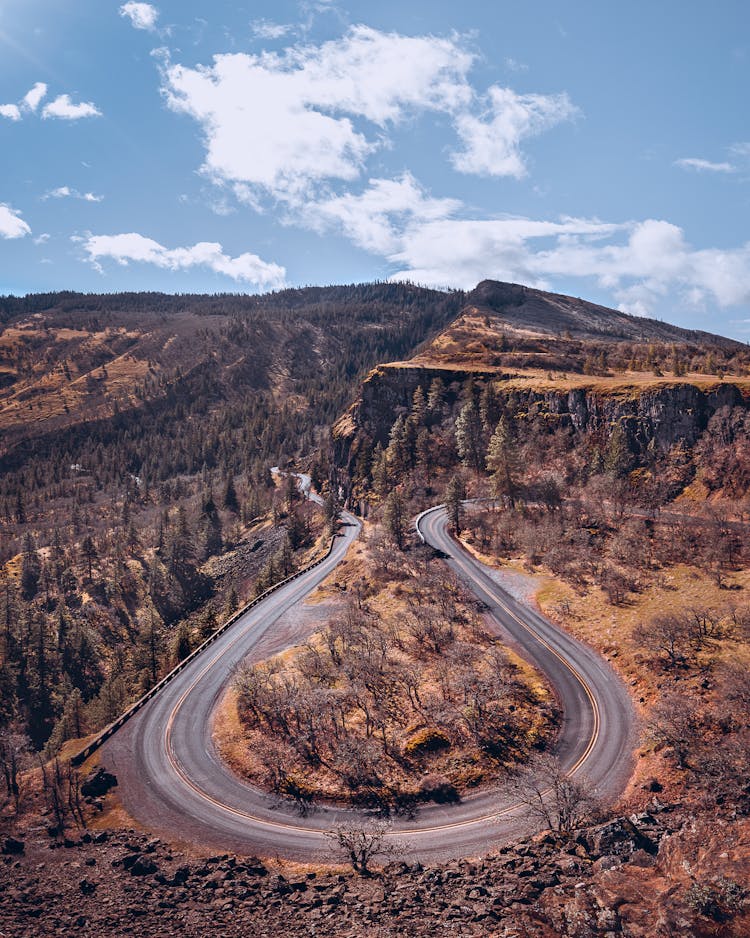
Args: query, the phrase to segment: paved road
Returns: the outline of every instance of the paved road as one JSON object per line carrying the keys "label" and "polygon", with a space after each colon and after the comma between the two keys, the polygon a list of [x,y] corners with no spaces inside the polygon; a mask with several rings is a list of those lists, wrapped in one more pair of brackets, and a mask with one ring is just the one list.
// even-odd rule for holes
{"label": "paved road", "polygon": [[[344,512],[342,531],[327,562],[286,586],[254,608],[172,682],[102,748],[101,762],[117,774],[124,806],[137,821],[169,839],[197,843],[217,850],[278,856],[307,861],[330,858],[330,846],[324,832],[355,815],[347,809],[317,808],[303,819],[282,801],[255,789],[232,774],[220,760],[211,741],[212,714],[234,669],[262,639],[269,655],[288,646],[290,638],[281,628],[274,632],[274,624],[291,606],[302,601],[340,563],[361,528],[357,519]],[[626,689],[602,658],[529,609],[515,602],[447,533],[445,512],[436,509],[420,517],[420,531],[429,544],[440,550],[488,609],[488,622],[548,675],[565,711],[558,752],[571,771],[584,771],[602,793],[615,796],[622,790],[630,773],[634,716]],[[479,853],[529,832],[530,822],[521,809],[499,791],[487,791],[468,797],[456,806],[425,806],[414,820],[396,819],[390,836],[408,846],[411,856],[435,860]]]}

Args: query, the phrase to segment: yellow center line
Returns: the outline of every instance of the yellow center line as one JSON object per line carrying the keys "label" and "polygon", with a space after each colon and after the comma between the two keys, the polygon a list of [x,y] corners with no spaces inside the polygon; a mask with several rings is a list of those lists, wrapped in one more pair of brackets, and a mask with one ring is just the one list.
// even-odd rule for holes
{"label": "yellow center line", "polygon": [[[175,719],[186,699],[209,670],[244,636],[243,631],[224,650],[199,673],[191,684],[183,693],[170,714],[164,738],[165,752],[174,771],[183,782],[202,799],[236,817],[255,822],[269,828],[281,829],[310,834],[326,834],[327,828],[297,825],[287,822],[269,820],[252,813],[240,810],[210,795],[190,779],[181,767],[172,747],[172,730]],[[567,774],[574,775],[588,758],[596,743],[600,733],[600,714],[598,705],[588,684],[578,670],[561,655],[531,627],[527,625],[499,599],[495,598],[497,604],[566,667],[581,685],[591,704],[594,717],[594,729],[583,754]],[[393,836],[446,831],[477,824],[505,816],[525,807],[521,801],[506,808],[459,821],[432,826],[409,828],[403,831],[389,833]],[[468,566],[462,559],[453,557],[454,561],[470,578],[474,579]]]}

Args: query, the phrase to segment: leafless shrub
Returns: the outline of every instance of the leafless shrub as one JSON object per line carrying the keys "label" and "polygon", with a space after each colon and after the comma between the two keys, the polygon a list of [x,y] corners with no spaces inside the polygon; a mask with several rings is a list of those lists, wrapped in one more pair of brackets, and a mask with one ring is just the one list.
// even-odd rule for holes
{"label": "leafless shrub", "polygon": [[403,853],[405,847],[387,839],[391,826],[383,822],[371,822],[369,823],[340,825],[327,835],[334,848],[347,859],[355,873],[365,876],[371,875],[370,864],[376,857],[394,858]]}
{"label": "leafless shrub", "polygon": [[688,768],[688,758],[696,745],[701,731],[704,727],[704,719],[697,704],[683,694],[670,690],[653,706],[648,726],[649,733],[655,741],[671,748],[677,760],[678,766],[683,769]]}
{"label": "leafless shrub", "polygon": [[549,830],[567,833],[583,825],[590,824],[598,820],[602,812],[602,804],[591,784],[585,776],[579,775],[572,777],[565,772],[558,758],[549,754],[539,754],[530,760],[512,782],[512,790],[521,803],[527,807],[532,815]]}

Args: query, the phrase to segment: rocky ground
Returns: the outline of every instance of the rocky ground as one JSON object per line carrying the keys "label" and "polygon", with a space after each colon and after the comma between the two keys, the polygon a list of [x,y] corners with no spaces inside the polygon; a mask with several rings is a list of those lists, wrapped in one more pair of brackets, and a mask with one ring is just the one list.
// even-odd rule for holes
{"label": "rocky ground", "polygon": [[237,936],[336,936],[342,938],[401,936],[502,936],[506,938],[594,938],[684,936],[747,936],[750,932],[750,908],[745,897],[750,846],[750,821],[743,817],[702,817],[655,801],[650,811],[616,819],[565,839],[550,833],[504,848],[479,860],[464,860],[437,867],[391,863],[370,877],[319,868],[315,870],[229,855],[196,858],[135,830],[78,832],[61,841],[51,840],[43,826],[0,839],[0,937],[37,938],[44,936]]}

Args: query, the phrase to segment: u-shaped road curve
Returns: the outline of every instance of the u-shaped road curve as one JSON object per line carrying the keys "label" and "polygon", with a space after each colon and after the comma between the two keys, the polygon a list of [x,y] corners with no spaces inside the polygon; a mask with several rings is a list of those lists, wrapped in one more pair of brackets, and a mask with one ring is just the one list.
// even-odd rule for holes
{"label": "u-shaped road curve", "polygon": [[[290,636],[273,626],[287,610],[304,600],[339,564],[362,527],[353,515],[344,512],[341,531],[326,561],[278,590],[248,612],[187,667],[101,748],[101,762],[117,774],[122,805],[135,820],[171,841],[193,842],[215,850],[283,857],[305,862],[330,859],[331,845],[325,834],[338,824],[354,821],[356,812],[345,808],[316,806],[303,818],[289,804],[252,786],[235,775],[221,760],[212,741],[213,714],[235,667],[263,640],[264,653],[273,654],[289,646]],[[557,695],[563,713],[557,752],[566,770],[584,773],[602,795],[613,798],[621,793],[631,773],[635,715],[626,687],[602,657],[525,605],[517,602],[493,580],[486,568],[449,535],[445,510],[439,507],[420,515],[417,528],[425,541],[437,550],[486,606],[489,626],[546,675]],[[499,789],[478,791],[452,806],[426,805],[414,819],[395,818],[388,836],[405,843],[409,854],[428,861],[482,853],[530,832],[534,823],[511,796]]]}

